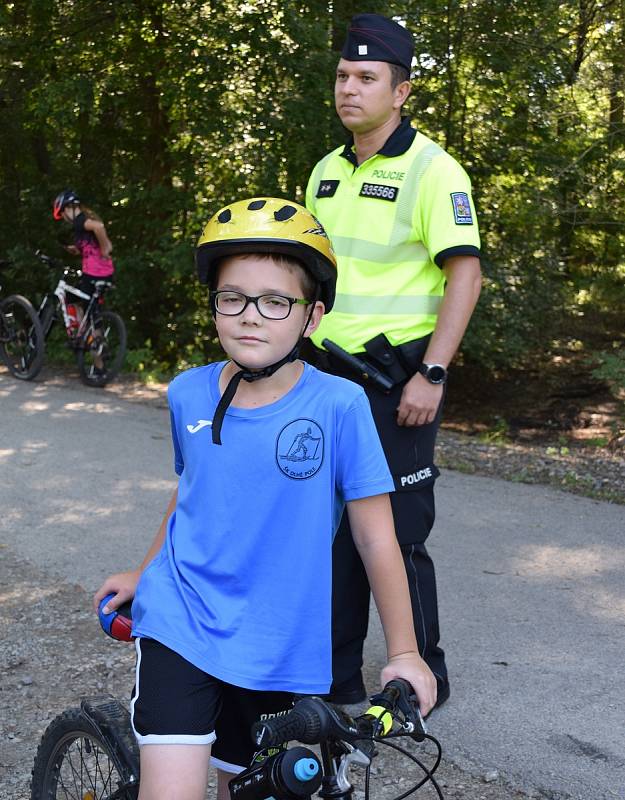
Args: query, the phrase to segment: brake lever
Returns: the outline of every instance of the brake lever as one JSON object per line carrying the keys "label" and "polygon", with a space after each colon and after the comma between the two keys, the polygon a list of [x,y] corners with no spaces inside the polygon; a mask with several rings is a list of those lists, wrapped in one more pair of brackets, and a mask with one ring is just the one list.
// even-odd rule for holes
{"label": "brake lever", "polygon": [[334,704],[326,702],[319,706],[321,727],[324,736],[332,735],[333,737],[346,740],[352,742],[358,737],[359,732],[354,719],[341,708]]}
{"label": "brake lever", "polygon": [[[418,742],[423,742],[427,733],[427,728],[420,711],[417,698],[411,685],[403,679],[395,679],[389,683],[384,691],[371,697],[371,703],[391,710],[393,706],[404,716],[404,721],[401,725],[402,729]],[[389,689],[392,689],[393,699],[389,701]]]}

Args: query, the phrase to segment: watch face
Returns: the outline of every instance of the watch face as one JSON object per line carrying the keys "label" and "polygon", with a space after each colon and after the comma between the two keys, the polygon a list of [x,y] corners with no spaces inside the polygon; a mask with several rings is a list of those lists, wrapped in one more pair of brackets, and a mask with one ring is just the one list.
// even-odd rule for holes
{"label": "watch face", "polygon": [[428,367],[426,376],[428,380],[432,383],[436,384],[443,383],[446,378],[446,371],[444,367],[437,365],[433,365]]}

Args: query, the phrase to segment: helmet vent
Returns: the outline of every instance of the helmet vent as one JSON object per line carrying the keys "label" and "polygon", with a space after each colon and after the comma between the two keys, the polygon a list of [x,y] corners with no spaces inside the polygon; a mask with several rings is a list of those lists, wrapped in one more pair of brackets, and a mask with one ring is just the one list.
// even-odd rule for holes
{"label": "helmet vent", "polygon": [[218,216],[218,221],[221,223],[228,223],[231,219],[232,215],[230,209],[223,209]]}
{"label": "helmet vent", "polygon": [[297,209],[293,206],[289,205],[285,205],[274,213],[274,218],[278,221],[286,221],[292,217],[293,215],[297,213]]}
{"label": "helmet vent", "polygon": [[248,206],[247,205],[248,210],[249,210],[253,211],[262,209],[266,204],[266,200],[257,200],[250,202]]}

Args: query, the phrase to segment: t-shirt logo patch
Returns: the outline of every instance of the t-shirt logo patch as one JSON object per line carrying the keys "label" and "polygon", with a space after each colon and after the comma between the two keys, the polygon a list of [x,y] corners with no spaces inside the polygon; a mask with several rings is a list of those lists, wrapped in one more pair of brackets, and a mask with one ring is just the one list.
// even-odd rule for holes
{"label": "t-shirt logo patch", "polygon": [[319,185],[318,190],[316,196],[318,198],[331,197],[335,194],[337,189],[340,182],[339,180],[322,180]]}
{"label": "t-shirt logo patch", "polygon": [[473,224],[472,212],[469,199],[467,193],[463,192],[453,192],[451,195],[453,209],[455,222],[458,225],[469,225]]}
{"label": "t-shirt logo patch", "polygon": [[385,200],[393,202],[397,199],[399,188],[394,186],[379,184],[367,183],[363,183],[359,195],[362,196]]}
{"label": "t-shirt logo patch", "polygon": [[300,418],[289,423],[284,427],[277,438],[276,447],[276,460],[279,468],[287,477],[295,479],[304,479],[312,477],[322,466],[324,451],[324,439],[322,430],[317,423],[310,419]]}

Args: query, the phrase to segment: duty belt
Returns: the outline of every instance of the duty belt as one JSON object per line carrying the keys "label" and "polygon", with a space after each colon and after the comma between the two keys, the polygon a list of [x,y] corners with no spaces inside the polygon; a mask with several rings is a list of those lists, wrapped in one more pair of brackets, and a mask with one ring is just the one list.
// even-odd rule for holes
{"label": "duty belt", "polygon": [[330,372],[344,373],[346,369],[350,373],[359,377],[361,381],[370,383],[383,392],[388,393],[396,386],[404,383],[415,374],[423,359],[429,340],[429,336],[396,346],[392,346],[384,334],[380,334],[364,344],[364,353],[351,354],[327,338],[321,342],[328,352],[315,348],[315,362],[320,368]]}

